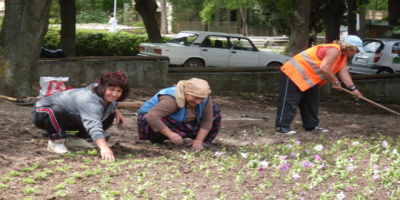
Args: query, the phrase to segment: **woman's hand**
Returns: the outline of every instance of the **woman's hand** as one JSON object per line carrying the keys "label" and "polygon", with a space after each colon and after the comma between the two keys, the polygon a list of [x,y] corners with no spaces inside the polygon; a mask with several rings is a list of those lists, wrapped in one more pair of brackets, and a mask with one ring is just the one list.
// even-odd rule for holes
{"label": "woman's hand", "polygon": [[332,84],[332,89],[339,91],[342,89],[341,84],[336,85]]}
{"label": "woman's hand", "polygon": [[95,141],[96,145],[100,148],[100,152],[103,160],[108,160],[113,161],[115,160],[114,155],[112,151],[109,147],[105,139],[106,138],[101,138]]}
{"label": "woman's hand", "polygon": [[103,160],[108,160],[113,161],[115,160],[114,155],[112,151],[109,147],[105,148],[104,148],[100,150],[101,155]]}
{"label": "woman's hand", "polygon": [[357,100],[363,96],[359,90],[357,89],[356,88],[353,92],[354,96]]}
{"label": "woman's hand", "polygon": [[192,149],[196,151],[204,150],[203,149],[203,141],[197,140],[193,140],[189,145],[189,146],[192,145]]}
{"label": "woman's hand", "polygon": [[118,125],[118,126],[125,127],[126,127],[126,123],[125,119],[118,109],[116,109],[115,112],[115,118]]}
{"label": "woman's hand", "polygon": [[179,134],[174,132],[170,132],[167,136],[170,140],[176,144],[181,144],[183,143],[183,139]]}

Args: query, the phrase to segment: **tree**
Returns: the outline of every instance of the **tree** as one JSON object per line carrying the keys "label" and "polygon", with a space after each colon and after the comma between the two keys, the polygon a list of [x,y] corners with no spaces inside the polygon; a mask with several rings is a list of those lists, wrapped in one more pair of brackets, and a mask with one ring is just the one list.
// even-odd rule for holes
{"label": "tree", "polygon": [[167,10],[167,6],[166,1],[168,0],[160,0],[161,10],[161,33],[165,34],[168,33],[168,27]]}
{"label": "tree", "polygon": [[351,35],[357,35],[356,25],[357,23],[357,13],[356,15],[357,9],[357,4],[356,0],[347,0],[348,12],[347,10],[348,15],[347,19],[348,25],[348,34]]}
{"label": "tree", "polygon": [[241,0],[206,0],[204,3],[204,7],[202,11],[200,11],[200,14],[202,18],[202,22],[205,23],[212,21],[212,17],[215,13],[215,11],[223,5],[228,9],[232,10],[236,10],[239,9],[241,18],[242,20],[242,34],[244,35],[248,35],[247,14],[247,10],[250,8],[254,7],[254,4],[258,3],[257,2],[256,0],[249,0],[245,1]]}
{"label": "tree", "polygon": [[67,0],[59,0],[60,7],[61,27],[61,37],[60,46],[66,56],[75,56],[76,38],[76,14],[75,1]]}
{"label": "tree", "polygon": [[391,37],[393,38],[400,39],[400,2],[397,0],[388,0],[388,20],[389,26],[393,27],[393,29]]}
{"label": "tree", "polygon": [[326,35],[325,42],[327,43],[331,43],[332,41],[340,39],[340,25],[342,24],[343,16],[346,11],[346,9],[345,0],[327,0],[325,4],[321,6],[324,6],[325,15],[324,17],[324,21],[326,25]]}
{"label": "tree", "polygon": [[155,43],[159,43],[163,42],[158,25],[156,18],[156,11],[158,7],[158,6],[155,0],[135,0],[135,7],[138,12],[141,16],[143,20],[150,42]]}
{"label": "tree", "polygon": [[309,37],[309,23],[311,4],[310,0],[293,0],[292,3],[293,10],[293,14],[291,17],[291,34],[289,43],[285,50],[285,54],[289,56],[293,56],[298,53],[307,48]]}
{"label": "tree", "polygon": [[0,62],[0,92],[9,95],[20,97],[25,97],[30,95],[32,86],[32,71],[34,66],[36,65],[48,26],[49,13],[51,0],[5,0],[5,8],[6,6],[1,32],[2,30],[2,44]]}

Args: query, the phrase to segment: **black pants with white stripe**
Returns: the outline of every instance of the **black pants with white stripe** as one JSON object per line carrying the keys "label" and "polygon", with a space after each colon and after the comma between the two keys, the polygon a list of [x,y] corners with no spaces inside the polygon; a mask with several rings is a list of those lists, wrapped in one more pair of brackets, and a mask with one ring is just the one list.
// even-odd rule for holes
{"label": "black pants with white stripe", "polygon": [[[85,128],[82,122],[74,120],[69,114],[65,107],[61,105],[53,105],[49,106],[43,107],[38,107],[34,106],[31,115],[31,120],[37,128],[43,129],[47,131],[50,139],[59,138],[65,138],[66,136],[65,131],[80,131],[74,136],[82,138],[90,138],[89,134],[87,133]],[[104,130],[108,129],[112,125],[115,115],[116,114],[111,114],[102,121],[103,129]]]}
{"label": "black pants with white stripe", "polygon": [[305,128],[313,128],[318,126],[319,121],[318,117],[319,99],[319,86],[317,85],[303,92],[299,89],[293,81],[285,74],[281,72],[280,87],[278,102],[278,107],[275,124],[276,127],[289,127],[294,118],[296,114],[296,109],[299,108],[304,129]]}

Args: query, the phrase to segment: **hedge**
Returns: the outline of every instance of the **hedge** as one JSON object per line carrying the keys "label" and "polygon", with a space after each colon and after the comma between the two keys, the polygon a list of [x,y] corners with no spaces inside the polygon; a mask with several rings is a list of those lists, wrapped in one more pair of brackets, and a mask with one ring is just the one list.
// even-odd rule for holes
{"label": "hedge", "polygon": [[[144,43],[149,42],[147,35],[141,35],[129,33],[127,32],[111,33],[104,31],[77,30],[76,35],[76,56],[134,56],[139,52],[138,48],[140,43]],[[48,49],[60,49],[60,29],[50,28],[45,37],[45,40],[43,46]],[[163,41],[165,42],[172,38],[163,36]]]}

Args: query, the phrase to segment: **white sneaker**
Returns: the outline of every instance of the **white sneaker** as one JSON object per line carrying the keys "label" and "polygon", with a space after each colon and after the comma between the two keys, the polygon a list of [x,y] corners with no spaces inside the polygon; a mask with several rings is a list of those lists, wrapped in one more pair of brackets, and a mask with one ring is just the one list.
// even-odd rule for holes
{"label": "white sneaker", "polygon": [[48,150],[58,154],[64,154],[68,152],[68,150],[65,146],[64,144],[66,139],[58,139],[56,140],[49,140],[48,143]]}
{"label": "white sneaker", "polygon": [[77,137],[71,137],[70,139],[69,137],[65,143],[66,146],[77,148],[93,148],[97,147],[95,146],[84,139]]}

